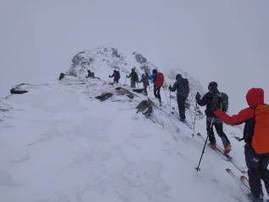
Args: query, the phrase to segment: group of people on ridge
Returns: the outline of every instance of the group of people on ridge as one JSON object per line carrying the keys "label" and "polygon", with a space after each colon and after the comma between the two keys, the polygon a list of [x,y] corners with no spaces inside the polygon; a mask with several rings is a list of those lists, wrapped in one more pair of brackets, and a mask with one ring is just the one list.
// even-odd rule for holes
{"label": "group of people on ridge", "polygon": [[[206,106],[205,114],[206,116],[206,127],[209,140],[209,145],[212,149],[216,149],[216,140],[214,134],[214,127],[224,146],[224,153],[228,154],[231,150],[231,144],[223,129],[223,123],[234,125],[245,124],[242,141],[243,139],[245,142],[245,159],[248,170],[249,185],[250,185],[253,202],[263,202],[262,179],[264,183],[267,193],[269,193],[269,105],[265,104],[264,99],[264,91],[260,88],[251,88],[246,95],[246,99],[249,106],[245,109],[242,110],[237,114],[231,116],[227,114],[228,106],[228,96],[224,93],[219,91],[217,82],[211,81],[208,85],[208,92],[204,95],[202,97],[198,91],[195,97],[196,103],[201,106]],[[154,87],[153,91],[156,98],[158,98],[160,105],[162,104],[160,91],[164,81],[164,75],[155,68],[150,76],[145,72],[141,77],[140,81],[134,67],[133,67],[131,73],[126,77],[130,79],[132,89],[136,87],[136,83],[143,82],[144,92],[147,96],[147,89],[149,85],[149,80],[153,80]],[[168,86],[171,92],[177,91],[177,100],[179,115],[182,122],[186,121],[185,111],[186,105],[186,101],[190,92],[188,79],[183,78],[181,74],[176,74],[176,80],[172,86]],[[120,74],[118,70],[114,70],[114,73],[108,77],[114,78],[114,82],[118,83],[120,78]]]}
{"label": "group of people on ridge", "polygon": [[[126,78],[130,78],[130,84],[131,88],[136,88],[136,84],[138,83],[142,83],[143,85],[143,91],[145,95],[148,95],[148,91],[147,91],[149,84],[149,80],[151,80],[153,82],[154,86],[154,91],[153,89],[154,95],[157,99],[158,98],[160,105],[162,104],[160,92],[160,90],[164,83],[164,76],[162,72],[158,72],[157,69],[153,69],[151,75],[145,71],[141,76],[141,78],[139,81],[139,77],[135,69],[136,68],[132,68],[131,73],[128,75],[126,75]],[[116,83],[118,83],[120,78],[120,74],[118,70],[114,70],[113,74],[108,76],[110,77],[108,78],[113,78],[113,82]]]}

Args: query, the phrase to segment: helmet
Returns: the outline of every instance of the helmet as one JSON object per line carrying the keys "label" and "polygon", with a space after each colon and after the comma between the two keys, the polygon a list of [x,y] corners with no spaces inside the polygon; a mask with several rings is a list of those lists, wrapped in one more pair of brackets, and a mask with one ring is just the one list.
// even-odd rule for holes
{"label": "helmet", "polygon": [[156,74],[157,73],[157,69],[153,69],[152,72],[152,74]]}

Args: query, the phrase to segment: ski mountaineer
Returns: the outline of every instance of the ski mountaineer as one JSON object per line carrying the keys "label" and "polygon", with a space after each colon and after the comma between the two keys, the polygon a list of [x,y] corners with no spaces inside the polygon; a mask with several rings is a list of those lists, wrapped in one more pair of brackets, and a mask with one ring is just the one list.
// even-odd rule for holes
{"label": "ski mountaineer", "polygon": [[154,95],[157,99],[158,98],[160,106],[162,106],[162,104],[160,90],[163,85],[164,81],[164,77],[163,73],[157,71],[157,69],[153,69],[152,72],[151,78],[153,82],[154,86]]}
{"label": "ski mountaineer", "polygon": [[214,113],[219,119],[223,120],[226,124],[235,125],[245,123],[243,135],[243,139],[245,142],[245,159],[248,169],[249,185],[250,185],[253,201],[258,202],[263,202],[263,196],[261,180],[263,180],[266,188],[267,193],[269,194],[269,172],[268,168],[269,162],[269,105],[264,103],[264,93],[263,89],[259,88],[252,88],[247,92],[246,97],[247,102],[249,106],[248,108],[242,110],[237,114],[231,116],[220,110],[216,110]]}
{"label": "ski mountaineer", "polygon": [[143,83],[143,88],[145,96],[146,95],[148,95],[147,90],[147,89],[149,85],[148,75],[145,73],[146,74],[142,74],[141,79],[142,80],[138,81]]}
{"label": "ski mountaineer", "polygon": [[125,77],[130,78],[130,82],[131,88],[136,88],[136,83],[137,83],[139,79],[138,80],[138,75],[135,70],[135,67],[133,67],[130,74]]}
{"label": "ski mountaineer", "polygon": [[114,70],[112,75],[109,75],[109,78],[113,78],[113,83],[118,83],[120,78],[120,72],[119,71],[115,69],[116,70]]}
{"label": "ski mountaineer", "polygon": [[189,94],[189,83],[187,79],[183,78],[181,74],[177,74],[176,76],[176,80],[174,84],[173,83],[173,87],[169,86],[169,90],[173,92],[177,90],[177,99],[178,109],[180,117],[180,121],[185,122],[186,120],[185,111],[186,105],[186,101]]}
{"label": "ski mountaineer", "polygon": [[[212,149],[216,149],[216,140],[214,134],[213,126],[214,126],[217,132],[217,133],[221,139],[224,146],[224,153],[227,154],[231,151],[231,144],[229,140],[223,130],[223,122],[215,116],[213,112],[217,110],[218,109],[225,111],[227,111],[228,105],[228,97],[226,94],[222,93],[219,92],[217,84],[215,81],[213,81],[209,83],[208,88],[209,92],[207,92],[201,99],[201,95],[198,91],[196,95],[196,100],[199,105],[202,106],[206,106],[205,115],[206,113],[206,127],[208,136],[210,141],[209,145]],[[222,95],[226,95],[227,99],[226,104],[222,103]]]}
{"label": "ski mountaineer", "polygon": [[93,72],[90,70],[86,71],[88,72],[88,76],[87,74],[86,78],[95,78],[95,76],[94,72]]}

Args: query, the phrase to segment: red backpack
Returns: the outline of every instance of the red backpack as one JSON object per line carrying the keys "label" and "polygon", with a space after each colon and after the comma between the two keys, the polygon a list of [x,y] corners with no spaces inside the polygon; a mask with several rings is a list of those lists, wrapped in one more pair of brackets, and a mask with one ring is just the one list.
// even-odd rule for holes
{"label": "red backpack", "polygon": [[163,86],[164,81],[164,77],[163,73],[159,72],[158,72],[156,76],[155,85],[159,88]]}

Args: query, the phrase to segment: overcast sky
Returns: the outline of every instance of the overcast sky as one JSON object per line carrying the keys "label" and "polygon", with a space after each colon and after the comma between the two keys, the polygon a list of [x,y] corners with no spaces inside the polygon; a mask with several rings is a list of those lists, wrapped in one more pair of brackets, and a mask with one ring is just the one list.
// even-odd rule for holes
{"label": "overcast sky", "polygon": [[141,52],[161,69],[180,67],[201,81],[205,88],[210,80],[219,81],[220,89],[229,93],[232,110],[245,105],[244,97],[247,89],[253,86],[263,87],[266,91],[267,99],[269,92],[269,11],[269,0],[263,0],[137,0],[48,0],[44,1],[38,0],[0,0],[0,95],[4,97],[11,86],[19,82],[44,81],[57,77],[60,71],[64,71],[69,67],[73,55],[84,49],[92,49],[102,46],[116,47],[126,54],[136,51]]}

